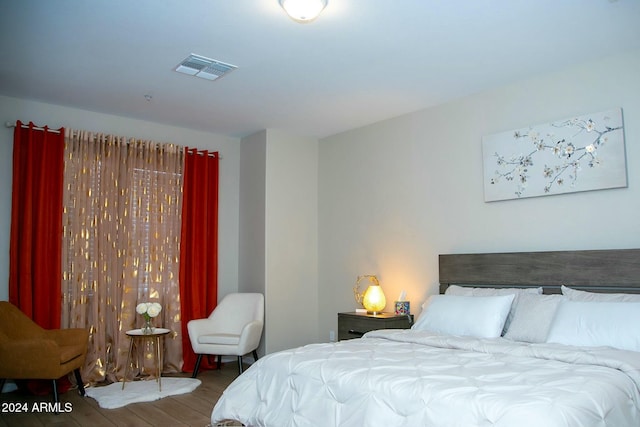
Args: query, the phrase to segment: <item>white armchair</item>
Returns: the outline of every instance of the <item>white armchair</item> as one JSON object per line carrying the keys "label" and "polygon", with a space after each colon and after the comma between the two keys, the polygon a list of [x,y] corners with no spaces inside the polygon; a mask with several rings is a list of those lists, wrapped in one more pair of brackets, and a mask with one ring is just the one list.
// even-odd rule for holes
{"label": "white armchair", "polygon": [[226,296],[220,301],[208,318],[188,321],[187,327],[191,344],[194,351],[198,356],[192,376],[194,379],[198,372],[202,356],[205,354],[218,356],[217,362],[219,367],[221,363],[221,356],[234,355],[238,357],[238,364],[240,375],[243,371],[242,357],[246,354],[253,352],[254,360],[258,359],[256,350],[259,344],[262,335],[264,320],[264,295],[257,293],[234,293]]}

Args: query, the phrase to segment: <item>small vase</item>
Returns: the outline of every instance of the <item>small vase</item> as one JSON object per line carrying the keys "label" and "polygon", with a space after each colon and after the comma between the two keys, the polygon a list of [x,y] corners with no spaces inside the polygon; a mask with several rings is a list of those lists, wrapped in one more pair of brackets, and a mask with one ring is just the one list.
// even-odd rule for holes
{"label": "small vase", "polygon": [[145,319],[145,322],[142,328],[142,334],[145,335],[149,335],[153,334],[154,330],[154,328],[151,322],[151,321],[150,317],[149,319]]}

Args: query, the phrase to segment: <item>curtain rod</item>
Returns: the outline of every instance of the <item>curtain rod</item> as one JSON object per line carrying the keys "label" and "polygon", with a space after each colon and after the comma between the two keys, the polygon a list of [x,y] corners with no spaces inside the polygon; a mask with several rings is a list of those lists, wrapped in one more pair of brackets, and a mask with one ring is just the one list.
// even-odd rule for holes
{"label": "curtain rod", "polygon": [[[9,121],[8,121],[6,122],[5,123],[5,127],[10,128],[15,128],[17,123],[13,123]],[[52,132],[56,133],[60,133],[60,131],[56,129],[51,129],[47,128],[46,130]],[[195,148],[197,155],[201,155],[205,154],[201,151],[205,151]],[[45,129],[46,128],[41,127],[33,126],[33,129],[38,130],[44,131]],[[207,155],[210,157],[216,157],[216,154],[212,152]],[[222,155],[218,152],[217,157],[219,159],[223,159]],[[29,128],[29,125],[24,124],[23,123],[22,128]]]}
{"label": "curtain rod", "polygon": [[[187,148],[186,152],[188,153],[186,154],[195,154],[201,156],[202,156],[206,153],[202,152],[207,150],[196,149],[192,148]],[[209,157],[216,157],[221,160],[223,158],[221,154],[218,152],[210,152],[206,155]],[[191,150],[196,150],[195,153],[189,153],[189,151],[193,151]]]}
{"label": "curtain rod", "polygon": [[[15,128],[17,123],[13,123],[8,121],[6,122],[5,123],[5,127],[10,128]],[[56,129],[51,129],[47,127],[46,130],[50,132],[56,133],[60,133],[60,130]],[[36,126],[31,127],[35,130],[44,131],[45,129],[46,128]],[[30,126],[27,124],[22,124],[21,128],[29,128]]]}

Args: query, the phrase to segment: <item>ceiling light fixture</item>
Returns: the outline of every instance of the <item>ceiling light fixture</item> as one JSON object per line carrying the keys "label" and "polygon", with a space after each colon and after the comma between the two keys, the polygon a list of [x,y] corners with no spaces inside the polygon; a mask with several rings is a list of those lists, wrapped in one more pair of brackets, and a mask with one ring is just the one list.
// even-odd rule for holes
{"label": "ceiling light fixture", "polygon": [[297,22],[304,23],[310,22],[317,18],[327,5],[328,0],[278,0],[281,6],[291,18]]}

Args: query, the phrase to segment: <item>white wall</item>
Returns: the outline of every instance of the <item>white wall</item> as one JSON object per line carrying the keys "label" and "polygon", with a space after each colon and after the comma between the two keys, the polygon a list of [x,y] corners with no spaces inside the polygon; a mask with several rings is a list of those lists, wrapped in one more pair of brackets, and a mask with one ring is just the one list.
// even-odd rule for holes
{"label": "white wall", "polygon": [[266,131],[261,131],[248,137],[243,138],[241,142],[240,159],[240,170],[239,249],[239,292],[255,292],[265,294],[265,255],[265,224],[266,188],[265,184],[266,168]]}
{"label": "white wall", "polygon": [[[352,287],[359,274],[378,274],[388,301],[393,302],[402,289],[406,289],[413,313],[418,314],[420,305],[428,295],[438,291],[438,253],[449,253],[625,248],[640,247],[640,50],[626,55],[595,61],[581,66],[482,93],[444,105],[389,120],[327,138],[319,143],[319,275],[320,339],[337,327],[336,313],[355,309]],[[609,109],[622,106],[625,126],[628,178],[628,188],[487,203],[483,198],[481,139],[483,135]],[[387,311],[393,310],[388,302]]]}
{"label": "white wall", "polygon": [[318,243],[318,140],[298,137],[276,130],[267,130],[266,200],[266,320],[268,327],[267,353],[316,342],[318,334],[318,269],[317,265]]}
{"label": "white wall", "polygon": [[[121,135],[219,151],[222,156],[220,165],[219,220],[219,297],[238,290],[238,229],[240,140],[234,138],[165,125],[36,102],[0,96],[0,119],[2,123],[20,120],[24,122],[32,121],[38,125],[47,125],[52,128],[66,127]],[[10,233],[13,129],[2,126],[0,130],[0,300],[8,300],[9,241]]]}
{"label": "white wall", "polygon": [[[265,223],[266,189],[265,185],[266,163],[266,131],[262,131],[242,139],[240,153],[240,184],[239,189],[240,197],[239,220],[239,257],[238,288],[239,292],[252,292],[265,294],[266,273],[265,268],[266,251],[265,242]],[[264,355],[267,339],[266,324],[258,352]]]}
{"label": "white wall", "polygon": [[318,167],[318,141],[291,135],[281,131],[268,129],[242,139],[241,157],[240,250],[240,289],[265,293],[265,327],[259,353],[269,353],[317,341],[318,309],[317,301],[318,287],[317,257],[318,243],[318,207],[317,203]]}
{"label": "white wall", "polygon": [[[336,312],[354,310],[352,287],[359,274],[377,273],[390,302],[405,288],[415,314],[426,296],[437,291],[437,254],[444,253],[503,251],[620,248],[640,247],[640,168],[640,52],[632,52],[493,90],[450,103],[316,141],[267,130],[241,141],[207,133],[0,96],[0,121],[30,120],[53,127],[68,126],[219,150],[222,154],[220,200],[220,296],[238,290],[265,290],[267,301],[268,352],[316,341],[328,341],[329,331],[337,328]],[[483,202],[481,140],[483,135],[616,107],[623,107],[629,188],[488,203]],[[11,129],[0,128],[0,236],[0,299],[7,299],[11,188]]]}

